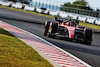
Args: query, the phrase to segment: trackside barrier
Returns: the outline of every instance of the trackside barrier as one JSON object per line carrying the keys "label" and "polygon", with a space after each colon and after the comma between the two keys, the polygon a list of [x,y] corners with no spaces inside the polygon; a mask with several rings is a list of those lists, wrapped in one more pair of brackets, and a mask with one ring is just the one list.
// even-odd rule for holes
{"label": "trackside barrier", "polygon": [[100,25],[100,19],[96,19],[95,24]]}
{"label": "trackside barrier", "polygon": [[63,18],[67,18],[69,14],[68,13],[63,11],[59,11],[58,17],[59,16]]}
{"label": "trackside barrier", "polygon": [[11,6],[11,7],[16,8],[13,6],[15,6],[14,2]]}
{"label": "trackside barrier", "polygon": [[35,7],[27,6],[26,7],[25,5],[24,10],[30,11],[34,11],[35,9]]}
{"label": "trackside barrier", "polygon": [[57,16],[59,12],[57,11],[50,10],[49,15],[53,16]]}
{"label": "trackside barrier", "polygon": [[48,10],[44,10],[46,11],[43,13],[48,14],[49,14],[50,9],[46,9]]}
{"label": "trackside barrier", "polygon": [[9,2],[1,2],[1,5],[4,6],[10,6],[11,3]]}
{"label": "trackside barrier", "polygon": [[0,1],[0,6],[2,3],[2,1]]}
{"label": "trackside barrier", "polygon": [[79,21],[86,22],[86,18],[87,20],[86,16],[82,15],[79,15],[78,18]]}
{"label": "trackside barrier", "polygon": [[36,12],[44,14],[49,14],[50,9],[42,8],[36,7]]}
{"label": "trackside barrier", "polygon": [[73,17],[73,19],[77,19],[78,18],[78,14],[70,13],[69,12],[69,16]]}
{"label": "trackside barrier", "polygon": [[42,9],[41,9],[37,7],[36,8],[36,12],[41,13],[42,13]]}
{"label": "trackside barrier", "polygon": [[24,4],[18,3],[14,3],[13,2],[12,7],[22,9],[23,5]]}
{"label": "trackside barrier", "polygon": [[85,21],[91,24],[95,24],[94,23],[96,19],[97,18],[91,17],[90,16],[86,18],[88,19]]}

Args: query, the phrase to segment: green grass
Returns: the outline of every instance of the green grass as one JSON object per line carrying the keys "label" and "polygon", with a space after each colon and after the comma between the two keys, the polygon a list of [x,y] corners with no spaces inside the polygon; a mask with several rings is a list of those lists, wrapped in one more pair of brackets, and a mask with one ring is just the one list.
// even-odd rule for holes
{"label": "green grass", "polygon": [[93,28],[98,29],[100,29],[100,26],[95,25],[87,23],[81,22],[80,21],[79,25],[83,25],[84,26]]}
{"label": "green grass", "polygon": [[[29,13],[38,15],[47,17],[54,18],[54,16],[52,16],[44,14],[34,12],[22,10],[23,9],[18,9],[10,7],[0,6],[1,8],[5,8],[18,11]],[[100,29],[100,26],[95,25],[87,23],[80,22],[79,25],[80,25],[93,28],[98,29]]]}
{"label": "green grass", "polygon": [[39,55],[38,54],[35,50],[30,47],[23,42],[18,39],[11,34],[4,30],[5,29],[0,28],[0,67],[53,67],[50,63]]}

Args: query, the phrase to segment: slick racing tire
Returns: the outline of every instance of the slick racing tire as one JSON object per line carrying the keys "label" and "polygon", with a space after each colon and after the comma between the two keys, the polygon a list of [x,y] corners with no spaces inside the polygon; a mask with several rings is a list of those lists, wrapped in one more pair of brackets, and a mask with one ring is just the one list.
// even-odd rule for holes
{"label": "slick racing tire", "polygon": [[49,29],[50,23],[50,21],[47,21],[45,22],[44,33],[43,33],[46,37]]}
{"label": "slick racing tire", "polygon": [[92,30],[88,29],[85,29],[85,35],[84,33],[85,38],[89,41],[85,43],[88,45],[91,45],[92,37],[92,33],[93,35]]}
{"label": "slick racing tire", "polygon": [[52,34],[56,33],[58,30],[58,23],[55,23],[51,22],[50,25],[49,30],[51,27],[51,33],[48,33],[47,36],[50,37],[54,37]]}
{"label": "slick racing tire", "polygon": [[88,29],[85,29],[85,34],[84,35],[87,40],[91,40],[92,38],[92,30]]}
{"label": "slick racing tire", "polygon": [[50,26],[52,28],[51,33],[56,33],[58,30],[58,23],[52,23],[51,21]]}

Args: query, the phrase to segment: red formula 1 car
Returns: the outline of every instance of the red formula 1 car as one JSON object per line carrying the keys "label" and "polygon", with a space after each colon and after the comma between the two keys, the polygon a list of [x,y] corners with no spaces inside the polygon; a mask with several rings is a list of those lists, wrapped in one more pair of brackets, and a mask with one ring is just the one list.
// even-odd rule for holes
{"label": "red formula 1 car", "polygon": [[50,37],[59,37],[63,38],[67,39],[65,38],[73,40],[77,42],[78,41],[83,42],[89,45],[91,44],[92,40],[92,30],[86,28],[86,27],[81,26],[77,25],[79,24],[79,22],[74,20],[70,18],[70,19],[55,18],[54,19],[53,23],[52,21],[46,21],[45,24],[44,31],[44,35]]}

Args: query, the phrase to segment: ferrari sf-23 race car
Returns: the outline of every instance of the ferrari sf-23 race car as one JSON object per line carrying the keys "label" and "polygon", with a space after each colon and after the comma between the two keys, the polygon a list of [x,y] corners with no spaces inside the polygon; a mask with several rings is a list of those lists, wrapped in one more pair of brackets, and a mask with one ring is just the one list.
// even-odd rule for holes
{"label": "ferrari sf-23 race car", "polygon": [[89,29],[85,27],[81,26],[79,26],[79,22],[75,20],[71,19],[73,18],[68,19],[70,18],[65,19],[61,18],[54,18],[54,21],[46,21],[45,24],[44,31],[44,35],[50,37],[57,37],[55,38],[59,37],[60,38],[61,37],[62,38],[74,40],[76,42],[80,42],[84,43],[88,45],[91,45],[92,39],[92,34],[93,34],[92,30]]}

